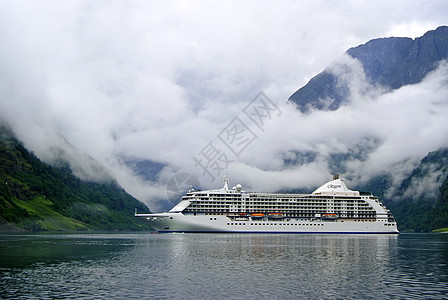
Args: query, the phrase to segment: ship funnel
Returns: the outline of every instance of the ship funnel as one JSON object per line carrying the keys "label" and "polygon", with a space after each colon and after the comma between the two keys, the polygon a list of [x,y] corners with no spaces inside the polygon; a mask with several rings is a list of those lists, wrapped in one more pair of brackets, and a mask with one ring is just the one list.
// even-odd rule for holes
{"label": "ship funnel", "polygon": [[339,174],[334,174],[333,176],[333,180],[335,180],[339,179]]}

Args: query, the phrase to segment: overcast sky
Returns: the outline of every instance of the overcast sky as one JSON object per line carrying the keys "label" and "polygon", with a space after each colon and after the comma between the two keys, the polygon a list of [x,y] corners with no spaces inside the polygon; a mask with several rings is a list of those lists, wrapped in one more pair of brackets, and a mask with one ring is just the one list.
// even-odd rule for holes
{"label": "overcast sky", "polygon": [[[0,117],[11,125],[20,139],[43,160],[53,161],[56,147],[62,147],[80,175],[88,178],[98,176],[99,170],[86,165],[90,160],[78,156],[77,151],[97,160],[130,193],[156,210],[164,206],[156,201],[166,198],[167,184],[176,173],[193,173],[203,187],[219,187],[218,172],[210,165],[207,173],[200,165],[213,154],[234,185],[239,182],[252,189],[269,191],[288,188],[316,187],[328,179],[330,173],[326,160],[331,153],[346,153],[355,148],[365,147],[373,149],[368,158],[350,162],[351,177],[358,182],[404,160],[412,162],[398,171],[404,174],[428,152],[447,145],[447,66],[443,65],[420,84],[380,96],[363,96],[352,100],[354,105],[332,112],[318,112],[304,116],[286,103],[289,96],[332,63],[341,59],[346,50],[375,38],[394,36],[417,37],[448,22],[448,1],[135,1],[0,1]],[[143,181],[122,163],[128,159],[149,160],[166,165],[155,182]],[[248,112],[261,103],[272,114],[259,125]],[[318,153],[313,162],[302,161],[298,166],[285,166],[285,159],[298,160],[297,153]],[[353,89],[358,89],[363,74],[356,74],[356,62],[347,62],[353,66]],[[228,133],[236,127],[247,129],[245,135],[232,140]]]}

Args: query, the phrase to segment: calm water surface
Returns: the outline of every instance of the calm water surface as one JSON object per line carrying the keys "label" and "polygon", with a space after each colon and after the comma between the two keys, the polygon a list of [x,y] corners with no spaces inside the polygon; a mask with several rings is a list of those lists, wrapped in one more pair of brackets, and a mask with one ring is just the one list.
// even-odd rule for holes
{"label": "calm water surface", "polygon": [[63,298],[86,299],[138,298],[145,299],[448,299],[448,234],[358,235],[216,234],[138,234],[4,235],[0,235],[0,298],[33,299],[59,299]]}

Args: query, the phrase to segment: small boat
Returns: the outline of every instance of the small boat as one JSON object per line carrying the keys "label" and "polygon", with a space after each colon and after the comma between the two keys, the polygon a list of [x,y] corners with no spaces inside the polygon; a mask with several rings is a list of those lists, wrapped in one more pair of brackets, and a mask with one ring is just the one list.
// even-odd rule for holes
{"label": "small boat", "polygon": [[252,213],[251,216],[253,219],[256,218],[264,218],[265,215],[262,213]]}
{"label": "small boat", "polygon": [[268,218],[273,219],[282,219],[284,217],[283,213],[269,213],[268,216]]}
{"label": "small boat", "polygon": [[336,214],[334,213],[325,213],[322,215],[322,219],[334,220],[338,218]]}

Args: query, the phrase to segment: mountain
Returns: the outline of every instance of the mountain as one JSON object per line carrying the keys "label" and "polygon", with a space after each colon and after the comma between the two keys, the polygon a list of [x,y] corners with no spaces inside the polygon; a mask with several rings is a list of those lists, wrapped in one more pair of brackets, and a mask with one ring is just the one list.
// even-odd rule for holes
{"label": "mountain", "polygon": [[[420,82],[427,74],[435,69],[440,61],[448,58],[448,26],[441,26],[435,30],[429,31],[421,37],[415,39],[396,37],[374,39],[362,45],[350,49],[345,53],[349,58],[354,59],[361,64],[366,79],[371,88],[380,88],[384,91],[397,89],[403,86]],[[334,63],[313,78],[304,86],[290,96],[289,102],[295,103],[300,111],[308,113],[311,109],[324,110],[335,110],[349,102],[350,90],[349,83],[341,79],[340,72],[354,67],[341,60]]]}
{"label": "mountain", "polygon": [[402,180],[400,184],[394,187],[392,176],[386,172],[368,181],[361,189],[371,191],[376,195],[380,197],[384,203],[392,212],[397,221],[400,231],[405,232],[427,232],[442,228],[448,228],[448,149],[442,149],[431,152],[421,160],[419,164],[407,177]]}
{"label": "mountain", "polygon": [[133,217],[134,209],[137,208],[139,212],[148,211],[147,207],[127,193],[113,181],[109,180],[101,183],[85,181],[74,175],[68,164],[60,161],[57,167],[52,166],[41,161],[33,154],[29,152],[8,128],[0,127],[0,231],[22,230],[35,231],[49,230],[54,231],[131,230],[152,230],[143,220]]}
{"label": "mountain", "polygon": [[157,181],[158,174],[165,166],[165,164],[160,163],[148,160],[141,160],[133,158],[127,158],[121,157],[121,159],[126,166],[137,176],[144,181],[153,182]]}
{"label": "mountain", "polygon": [[[448,58],[448,26],[441,26],[416,39],[395,37],[375,39],[346,51],[342,57],[331,64],[322,72],[314,77],[304,86],[291,95],[288,101],[296,104],[297,110],[310,115],[316,111],[334,111],[341,107],[353,104],[357,101],[373,100],[384,94],[391,92],[403,87],[419,83]],[[411,171],[400,171],[409,169],[409,165],[414,163],[420,157],[404,157],[388,170],[383,170],[358,188],[361,190],[370,191],[381,198],[394,215],[402,232],[426,232],[448,227],[448,149],[441,148],[428,153]],[[329,154],[327,163],[330,171],[334,173],[349,173],[347,166],[354,162],[363,162],[385,141],[373,135],[361,138],[346,150]],[[297,153],[295,158],[289,161],[285,161],[285,165],[301,164],[299,156],[312,161],[318,153]],[[439,93],[435,85],[427,88],[433,93]],[[411,115],[405,122],[413,122]],[[440,78],[446,83],[446,75]],[[436,110],[438,114],[443,114],[443,110]],[[442,140],[440,144],[445,145],[447,141]],[[346,176],[350,180],[350,173]]]}

